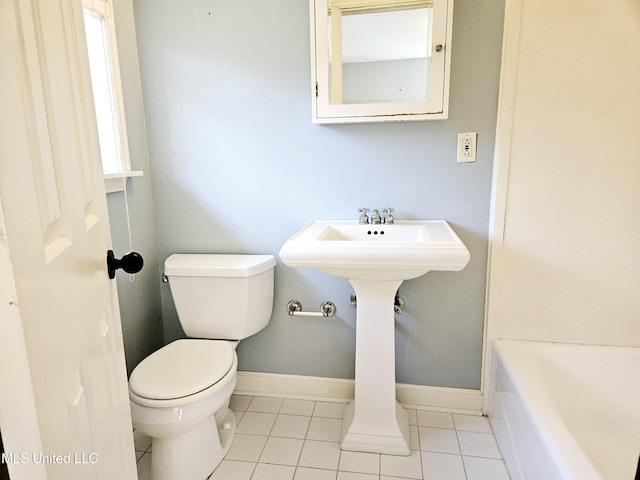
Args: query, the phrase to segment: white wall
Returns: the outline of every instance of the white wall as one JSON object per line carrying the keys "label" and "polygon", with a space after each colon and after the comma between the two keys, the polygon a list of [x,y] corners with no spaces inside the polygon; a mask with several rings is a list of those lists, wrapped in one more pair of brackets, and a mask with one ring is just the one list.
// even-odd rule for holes
{"label": "white wall", "polygon": [[622,0],[604,3],[596,0],[561,0],[551,3],[532,0],[508,0],[503,78],[496,155],[496,215],[494,222],[488,318],[490,337],[640,346],[640,96],[640,3],[636,0]]}

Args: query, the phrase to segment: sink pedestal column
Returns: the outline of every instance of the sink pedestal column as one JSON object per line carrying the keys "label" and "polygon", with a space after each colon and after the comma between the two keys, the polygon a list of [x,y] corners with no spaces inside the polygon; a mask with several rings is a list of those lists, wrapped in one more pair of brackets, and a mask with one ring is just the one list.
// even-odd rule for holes
{"label": "sink pedestal column", "polygon": [[346,411],[343,426],[343,436],[341,448],[345,450],[401,455],[410,455],[408,415],[396,400],[395,355],[395,330],[394,305],[395,295],[403,280],[363,280],[349,279],[357,295],[355,392],[355,398]]}

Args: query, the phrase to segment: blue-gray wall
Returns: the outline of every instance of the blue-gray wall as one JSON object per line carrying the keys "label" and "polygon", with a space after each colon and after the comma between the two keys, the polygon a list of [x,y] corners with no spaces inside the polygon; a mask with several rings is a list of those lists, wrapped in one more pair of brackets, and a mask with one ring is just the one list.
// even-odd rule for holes
{"label": "blue-gray wall", "polygon": [[[128,179],[128,198],[133,249],[143,255],[145,265],[142,271],[135,275],[135,280],[131,282],[128,275],[121,271],[117,272],[118,292],[127,368],[129,373],[140,361],[163,345],[163,336],[155,225],[149,168],[149,160],[135,32],[132,4],[129,0],[115,0],[114,9],[125,110],[132,170],[142,170],[145,176]],[[129,250],[128,231],[124,192],[115,192],[107,195],[113,248],[118,258]]]}
{"label": "blue-gray wall", "polygon": [[[357,219],[357,207],[396,207],[398,219],[447,219],[469,248],[472,260],[462,272],[434,272],[403,284],[399,292],[406,302],[405,312],[397,318],[397,379],[401,383],[472,388],[480,386],[489,208],[504,4],[502,0],[455,0],[452,58],[450,114],[447,121],[385,124],[321,126],[311,124],[310,68],[308,2],[304,0],[135,0],[134,7],[147,126],[159,264],[173,252],[277,253],[286,239],[313,219]],[[239,344],[240,370],[347,378],[354,378],[355,312],[349,305],[350,286],[347,280],[334,278],[313,269],[291,269],[278,260],[274,312],[268,328]],[[316,309],[324,299],[335,302],[338,315],[328,319],[289,317],[284,307],[289,299],[299,299],[306,309]],[[456,135],[468,131],[478,131],[478,161],[473,164],[456,164]],[[183,335],[166,284],[161,289],[166,342]]]}

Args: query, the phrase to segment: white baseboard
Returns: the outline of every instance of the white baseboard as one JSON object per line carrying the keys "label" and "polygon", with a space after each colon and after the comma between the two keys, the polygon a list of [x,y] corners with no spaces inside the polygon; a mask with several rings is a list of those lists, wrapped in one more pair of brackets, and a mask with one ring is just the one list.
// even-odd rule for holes
{"label": "white baseboard", "polygon": [[[239,371],[236,385],[235,394],[316,400],[334,402],[350,402],[354,397],[354,381],[345,379]],[[396,389],[398,401],[405,407],[410,408],[476,414],[481,414],[483,406],[483,396],[480,390],[463,389],[402,384],[397,384]]]}

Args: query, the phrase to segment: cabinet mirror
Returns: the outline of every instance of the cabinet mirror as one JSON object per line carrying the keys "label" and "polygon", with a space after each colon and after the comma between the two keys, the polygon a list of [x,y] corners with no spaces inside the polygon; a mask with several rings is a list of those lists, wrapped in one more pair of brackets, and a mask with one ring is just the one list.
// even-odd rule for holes
{"label": "cabinet mirror", "polygon": [[314,123],[345,123],[414,120],[443,119],[447,117],[451,31],[453,0],[310,0],[313,119]]}

